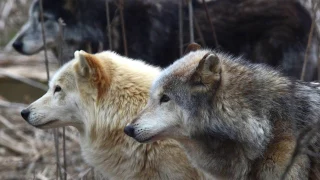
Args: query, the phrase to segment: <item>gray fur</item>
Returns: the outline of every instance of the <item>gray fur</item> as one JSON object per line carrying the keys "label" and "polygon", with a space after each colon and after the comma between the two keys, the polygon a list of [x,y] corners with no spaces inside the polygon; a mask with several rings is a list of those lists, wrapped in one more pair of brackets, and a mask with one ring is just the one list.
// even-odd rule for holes
{"label": "gray fur", "polygon": [[[273,69],[267,66],[259,64],[252,64],[239,58],[235,58],[220,52],[215,52],[208,50],[199,50],[190,53],[178,60],[162,72],[160,76],[154,83],[151,89],[150,98],[148,105],[131,124],[135,129],[134,138],[141,142],[151,142],[153,137],[173,138],[177,140],[185,149],[191,160],[199,167],[214,177],[225,179],[279,179],[290,159],[295,143],[296,133],[307,125],[318,121],[320,110],[320,97],[319,84],[302,82],[289,79]],[[310,163],[306,155],[299,155],[293,169],[289,172],[288,179],[308,179]],[[220,61],[217,66],[221,66],[221,71],[208,73],[205,66],[212,68],[210,64],[205,62],[203,68],[199,66],[208,54],[217,55]],[[162,114],[168,114],[178,118],[169,120],[162,117],[155,117],[151,114]],[[168,96],[171,100],[161,103],[160,99],[164,95]],[[161,127],[152,121],[162,122]],[[152,128],[150,124],[156,124]],[[165,129],[171,129],[170,133]]]}

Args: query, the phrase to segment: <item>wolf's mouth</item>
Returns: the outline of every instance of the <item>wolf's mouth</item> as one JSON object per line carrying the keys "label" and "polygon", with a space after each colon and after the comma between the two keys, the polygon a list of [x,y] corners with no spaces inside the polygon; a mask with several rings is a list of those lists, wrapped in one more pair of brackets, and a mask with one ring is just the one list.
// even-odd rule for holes
{"label": "wolf's mouth", "polygon": [[144,139],[140,140],[142,139],[136,139],[138,142],[143,143],[149,143],[154,142],[160,140],[161,140],[161,136],[159,134],[155,134],[157,135],[154,135],[148,138]]}
{"label": "wolf's mouth", "polygon": [[143,139],[144,140],[136,139],[136,140],[141,143],[147,143],[152,142],[154,136],[149,137],[151,138]]}
{"label": "wolf's mouth", "polygon": [[46,123],[38,125],[33,125],[37,128],[46,128],[53,124],[57,122],[59,120],[52,120],[54,121],[50,121]]}

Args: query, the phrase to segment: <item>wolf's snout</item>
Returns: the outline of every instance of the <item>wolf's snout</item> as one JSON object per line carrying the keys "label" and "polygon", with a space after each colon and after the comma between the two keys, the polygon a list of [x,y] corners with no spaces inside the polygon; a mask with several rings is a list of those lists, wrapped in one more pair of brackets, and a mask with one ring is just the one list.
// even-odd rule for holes
{"label": "wolf's snout", "polygon": [[125,127],[124,130],[125,134],[126,134],[131,137],[134,137],[135,136],[134,131],[134,127],[131,125],[129,125]]}
{"label": "wolf's snout", "polygon": [[28,119],[30,112],[28,109],[23,109],[21,112],[21,116],[27,121],[28,121]]}
{"label": "wolf's snout", "polygon": [[13,46],[13,47],[16,51],[21,52],[22,50],[23,45],[21,41],[15,41],[12,46]]}

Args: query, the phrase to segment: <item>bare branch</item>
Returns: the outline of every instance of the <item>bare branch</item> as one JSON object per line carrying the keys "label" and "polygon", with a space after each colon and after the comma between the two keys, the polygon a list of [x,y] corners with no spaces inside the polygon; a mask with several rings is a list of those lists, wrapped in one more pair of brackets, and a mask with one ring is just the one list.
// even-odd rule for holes
{"label": "bare branch", "polygon": [[3,75],[15,80],[22,82],[36,88],[38,88],[42,90],[46,91],[48,90],[48,86],[45,85],[41,83],[25,77],[20,76],[16,74],[11,73],[2,68],[0,68],[0,75]]}
{"label": "bare branch", "polygon": [[[313,37],[315,28],[317,28],[316,21],[317,17],[317,13],[320,3],[318,2],[313,2],[312,15],[312,23],[310,29],[310,31],[308,37],[308,41],[305,53],[303,66],[300,79],[303,80],[304,80],[305,73],[308,60],[308,55],[310,51],[310,49],[312,42]],[[319,34],[318,35],[319,37]]]}
{"label": "bare branch", "polygon": [[110,17],[109,6],[109,2],[110,1],[106,0],[106,9],[107,25],[108,39],[109,45],[109,49],[112,50],[112,41],[111,30]]}
{"label": "bare branch", "polygon": [[58,132],[58,128],[54,128],[53,130],[54,140],[55,150],[56,156],[57,172],[56,171],[57,177],[60,176],[60,179],[63,180],[61,171],[60,162],[59,146]]}
{"label": "bare branch", "polygon": [[[65,61],[62,58],[63,49],[62,49],[64,42],[63,32],[63,28],[65,25],[65,24],[61,18],[59,18],[59,27],[60,39],[60,43],[59,48],[60,46],[59,58],[60,66],[62,66],[63,65]],[[63,145],[62,143],[63,149],[63,167],[64,171],[63,172],[64,176],[64,180],[67,180],[67,166],[66,149],[65,132],[65,127],[62,127],[63,133],[62,135],[63,139]]]}
{"label": "bare branch", "polygon": [[25,144],[19,142],[2,131],[0,137],[0,145],[9,149],[17,153],[22,155],[31,153],[30,149],[25,146]]}
{"label": "bare branch", "polygon": [[44,23],[43,10],[43,5],[42,0],[39,0],[40,11],[41,27],[42,36],[44,48],[45,59],[45,63],[47,75],[48,83],[50,78],[49,70],[48,61],[47,48],[46,39],[44,27]]}
{"label": "bare branch", "polygon": [[320,81],[320,44],[319,39],[317,39],[317,43],[318,47],[317,54],[316,55],[318,63],[317,66],[318,64],[318,81]]}
{"label": "bare branch", "polygon": [[60,39],[59,46],[59,55],[58,59],[59,61],[59,65],[61,66],[65,63],[63,59],[62,60],[63,50],[64,39],[63,34],[64,26],[66,25],[63,20],[64,19],[59,18],[58,20],[59,24],[59,35]]}
{"label": "bare branch", "polygon": [[67,163],[66,150],[66,146],[65,131],[65,127],[62,128],[63,132],[62,136],[63,138],[63,162],[64,176],[64,180],[67,180]]}
{"label": "bare branch", "polygon": [[92,168],[89,168],[85,170],[78,175],[78,178],[81,179],[87,175],[87,174],[91,172]]}
{"label": "bare branch", "polygon": [[217,38],[214,26],[210,16],[208,10],[206,2],[206,0],[202,0],[206,13],[207,18],[209,22],[213,35],[214,40],[216,48],[218,48],[219,44]]}
{"label": "bare branch", "polygon": [[315,22],[313,19],[312,22],[308,38],[308,41],[305,53],[303,66],[300,79],[303,80],[304,80],[305,72],[308,60],[308,56],[310,49],[312,39],[314,30]]}
{"label": "bare branch", "polygon": [[193,20],[193,11],[192,0],[188,0],[189,17],[189,27],[190,39],[190,43],[193,43],[194,41],[194,29],[193,25],[194,27]]}
{"label": "bare branch", "polygon": [[198,35],[201,42],[200,44],[203,46],[206,46],[205,40],[202,32],[200,28],[200,26],[197,21],[196,17],[194,15],[194,24]]}
{"label": "bare branch", "polygon": [[184,55],[183,54],[184,49],[183,48],[183,8],[182,10],[183,6],[183,0],[180,0],[179,3],[179,42],[180,52],[180,56]]}
{"label": "bare branch", "polygon": [[119,3],[120,14],[121,20],[122,32],[123,40],[124,52],[125,56],[128,56],[127,43],[126,34],[125,27],[124,16],[123,11],[124,5],[123,0],[119,0],[120,5]]}

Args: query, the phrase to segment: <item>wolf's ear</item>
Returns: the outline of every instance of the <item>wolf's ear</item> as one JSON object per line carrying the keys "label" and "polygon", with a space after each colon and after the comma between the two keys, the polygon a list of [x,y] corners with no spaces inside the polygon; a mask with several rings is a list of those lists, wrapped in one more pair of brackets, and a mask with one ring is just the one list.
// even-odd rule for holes
{"label": "wolf's ear", "polygon": [[199,44],[195,43],[190,43],[185,50],[184,55],[188,54],[190,52],[195,51],[202,48],[201,47]]}
{"label": "wolf's ear", "polygon": [[199,63],[198,68],[197,66],[197,71],[201,71],[203,73],[210,73],[215,74],[220,72],[221,68],[221,64],[220,60],[217,55],[211,53],[204,56]]}
{"label": "wolf's ear", "polygon": [[86,52],[81,50],[82,51],[76,51],[74,55],[75,55],[75,59],[78,60],[78,64],[75,65],[76,72],[77,72],[79,76],[90,81],[91,81],[91,83],[95,85],[98,91],[98,97],[101,97],[106,92],[108,87],[110,86],[111,78],[107,67],[106,64],[103,64],[96,55],[87,53]]}
{"label": "wolf's ear", "polygon": [[217,55],[210,53],[208,53],[201,59],[198,65],[194,74],[193,75],[192,79],[196,84],[200,83],[206,86],[210,86],[213,85],[220,80],[221,76],[221,62]]}
{"label": "wolf's ear", "polygon": [[86,77],[89,76],[90,72],[90,67],[88,63],[87,58],[86,59],[87,54],[86,52],[81,50],[82,51],[75,51],[74,55],[75,59],[79,60],[79,67],[78,72],[82,77]]}

